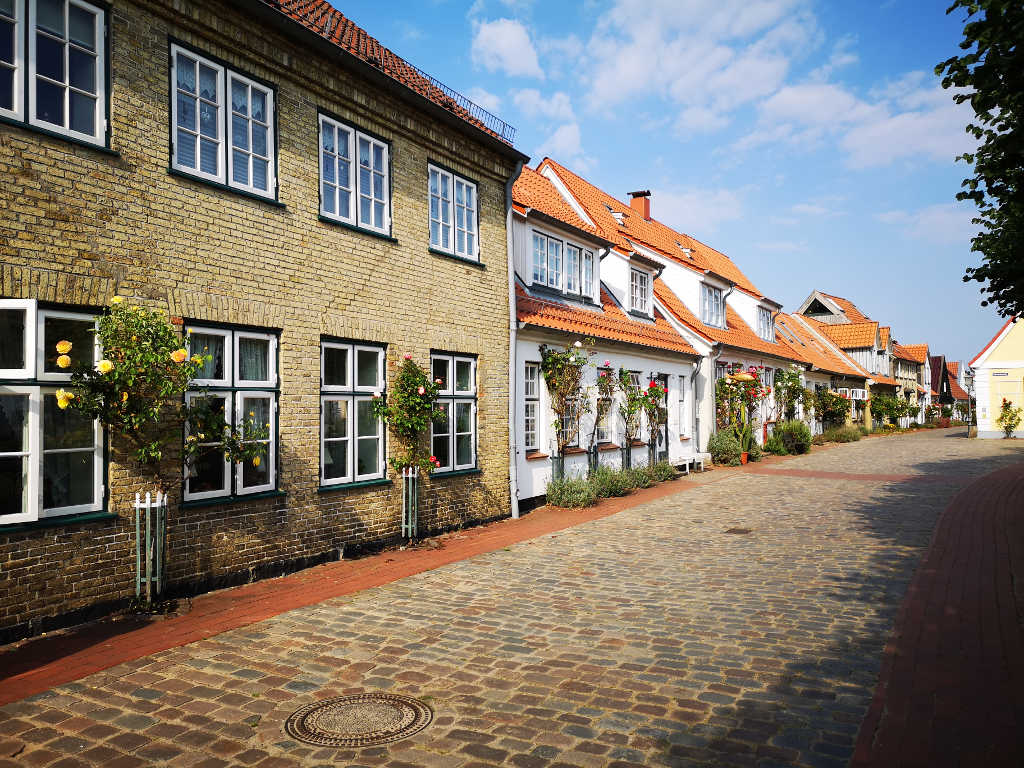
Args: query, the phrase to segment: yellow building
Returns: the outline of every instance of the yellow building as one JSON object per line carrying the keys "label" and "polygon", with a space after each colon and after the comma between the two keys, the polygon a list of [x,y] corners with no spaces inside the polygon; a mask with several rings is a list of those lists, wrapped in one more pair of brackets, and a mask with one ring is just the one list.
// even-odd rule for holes
{"label": "yellow building", "polygon": [[[996,423],[1003,399],[1011,401],[1015,407],[1024,406],[1024,324],[1015,317],[1009,320],[995,336],[968,365],[974,370],[978,417],[978,436],[984,438],[996,438],[1005,435]],[[1024,437],[1024,427],[1015,432],[1015,437]]]}

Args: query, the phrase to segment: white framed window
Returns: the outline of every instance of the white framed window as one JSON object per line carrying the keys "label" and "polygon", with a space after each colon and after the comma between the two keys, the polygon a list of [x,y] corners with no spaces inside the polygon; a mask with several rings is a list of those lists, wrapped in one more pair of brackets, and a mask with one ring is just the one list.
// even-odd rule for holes
{"label": "white framed window", "polygon": [[566,292],[576,294],[581,293],[581,248],[570,244],[566,244]]}
{"label": "white framed window", "polygon": [[533,265],[532,280],[534,284],[547,285],[547,238],[540,233],[534,232],[532,236],[533,250],[533,257],[532,261]]}
{"label": "white framed window", "polygon": [[632,311],[647,314],[651,314],[650,287],[650,275],[645,271],[632,268],[630,272],[630,298]]}
{"label": "white framed window", "polygon": [[758,334],[763,340],[775,342],[775,329],[771,310],[764,307],[758,307]]}
{"label": "white framed window", "polygon": [[40,381],[70,381],[71,375],[70,368],[61,368],[58,362],[60,355],[55,346],[61,341],[71,342],[73,348],[66,354],[71,360],[71,366],[82,365],[91,365],[99,361],[99,351],[96,333],[96,321],[94,315],[77,312],[67,312],[53,309],[39,308],[36,313],[37,318],[36,338],[38,342],[36,352],[36,375]]}
{"label": "white framed window", "polygon": [[[0,56],[5,63],[0,71],[8,75],[0,80],[0,107],[11,106],[3,113],[18,117],[25,113],[31,125],[93,144],[104,145],[106,129],[106,14],[102,8],[79,0],[27,0],[29,30],[27,49],[28,98],[23,100],[18,93],[21,84],[17,82],[22,60],[20,54],[24,44],[20,36],[14,40],[9,53],[4,50],[8,45],[0,45]],[[0,2],[0,30],[9,26],[16,35],[20,30],[20,0]],[[4,99],[4,82],[13,77],[12,97]]]}
{"label": "white framed window", "polygon": [[597,295],[594,285],[594,256],[593,252],[589,250],[584,250],[583,255],[581,285],[581,292],[583,296],[597,299]]}
{"label": "white framed window", "polygon": [[568,413],[559,419],[559,443],[567,439],[569,434],[576,432],[572,440],[565,442],[565,447],[578,447],[579,443],[579,430],[578,426],[579,417],[576,408],[570,408]]}
{"label": "white framed window", "polygon": [[428,167],[428,183],[430,244],[432,248],[468,259],[479,260],[479,251],[477,209],[477,189],[476,184],[431,163]]}
{"label": "white framed window", "polygon": [[596,441],[599,443],[608,443],[612,441],[611,415],[612,405],[612,401],[607,399],[601,399],[607,404],[606,408],[602,411],[596,425]]}
{"label": "white framed window", "polygon": [[328,117],[319,115],[320,133],[320,167],[321,197],[320,214],[326,217],[354,224],[354,191],[353,164],[355,133],[354,129]]}
{"label": "white framed window", "polygon": [[[278,455],[277,426],[279,391],[277,335],[257,330],[233,329],[213,326],[191,325],[185,330],[189,354],[205,358],[199,375],[190,382],[191,391],[186,394],[186,402],[193,406],[203,400],[207,405],[206,422],[200,421],[193,434],[186,429],[186,439],[196,438],[200,449],[186,468],[183,495],[185,501],[237,496],[276,490],[278,481],[277,472]],[[243,440],[263,443],[258,462],[238,462],[234,467],[223,455],[222,440],[217,439],[218,423],[241,430]],[[267,433],[267,437],[259,437],[248,432],[250,426]]]}
{"label": "white framed window", "polygon": [[686,383],[685,376],[679,375],[678,399],[677,408],[679,436],[685,437],[688,431],[686,427],[688,422],[686,414],[686,406],[685,397]]}
{"label": "white framed window", "polygon": [[476,358],[466,356],[434,353],[431,358],[431,369],[433,377],[441,380],[437,402],[438,412],[432,421],[431,432],[432,453],[440,463],[439,472],[474,468],[476,464],[477,443],[476,424],[477,391],[476,378]]}
{"label": "white framed window", "polygon": [[524,366],[524,449],[529,450],[537,450],[539,446],[539,426],[540,364],[535,362],[527,362]]}
{"label": "white framed window", "polygon": [[548,255],[547,262],[547,286],[559,290],[562,288],[562,242],[553,238],[547,238]]}
{"label": "white framed window", "polygon": [[358,132],[356,138],[358,168],[357,181],[358,225],[385,234],[390,229],[389,148],[384,142]]}
{"label": "white framed window", "polygon": [[324,487],[383,478],[385,473],[384,429],[380,419],[374,415],[373,402],[384,390],[384,346],[326,340],[321,340],[321,419],[320,484]]}
{"label": "white framed window", "polygon": [[25,13],[23,0],[0,0],[0,115],[17,120],[22,120],[24,116],[24,97],[23,93],[25,56],[24,52],[25,44],[24,21]]}
{"label": "white framed window", "polygon": [[707,284],[701,284],[701,321],[707,325],[721,328],[725,328],[725,309],[722,291],[718,288]]}
{"label": "white framed window", "polygon": [[58,341],[72,341],[72,349],[67,353],[74,363],[91,364],[96,361],[95,319],[92,315],[39,307],[34,300],[0,299],[0,376],[11,383],[0,384],[0,526],[51,517],[92,512],[102,509],[105,490],[104,485],[103,431],[98,421],[86,419],[76,408],[60,409],[56,396],[57,382],[70,380],[70,375],[56,365],[57,352],[54,348]]}
{"label": "white framed window", "polygon": [[267,198],[275,198],[277,191],[275,137],[275,94],[273,89],[194,51],[172,43],[171,50],[171,106],[172,140],[171,166],[174,170]]}

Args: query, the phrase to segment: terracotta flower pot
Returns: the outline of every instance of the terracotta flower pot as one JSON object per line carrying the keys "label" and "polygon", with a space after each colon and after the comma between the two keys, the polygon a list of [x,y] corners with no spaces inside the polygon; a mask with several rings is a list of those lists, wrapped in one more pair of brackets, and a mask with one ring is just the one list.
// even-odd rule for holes
{"label": "terracotta flower pot", "polygon": [[741,455],[741,464],[745,466],[748,462],[749,457],[749,453],[747,452],[742,452]]}

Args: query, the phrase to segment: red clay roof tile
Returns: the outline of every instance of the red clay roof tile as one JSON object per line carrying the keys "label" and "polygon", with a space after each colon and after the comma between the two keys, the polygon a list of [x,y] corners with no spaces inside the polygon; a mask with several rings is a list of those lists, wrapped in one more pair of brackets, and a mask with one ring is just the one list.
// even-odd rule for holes
{"label": "red clay roof tile", "polygon": [[582,220],[562,196],[548,178],[525,166],[513,186],[513,202],[524,214],[526,208],[532,208],[556,219],[576,229],[594,235],[598,234],[594,227]]}
{"label": "red clay roof tile", "polygon": [[[800,356],[814,367],[826,372],[858,378],[867,378],[868,374],[846,355],[833,349],[830,345],[820,339],[810,325],[802,321],[799,316],[780,313],[776,319],[776,324],[784,331],[776,335]],[[786,335],[786,331],[794,338],[792,342]]]}

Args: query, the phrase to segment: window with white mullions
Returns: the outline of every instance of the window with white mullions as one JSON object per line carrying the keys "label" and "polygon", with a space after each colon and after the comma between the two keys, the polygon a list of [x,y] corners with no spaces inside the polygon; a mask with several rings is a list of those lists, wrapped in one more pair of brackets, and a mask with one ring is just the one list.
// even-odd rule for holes
{"label": "window with white mullions", "polygon": [[229,155],[229,174],[233,185],[260,194],[266,194],[270,188],[273,151],[270,121],[273,103],[273,92],[237,74],[230,74],[231,111],[230,122],[231,151]]}
{"label": "window with white mullions", "polygon": [[524,368],[524,448],[528,450],[536,450],[539,446],[539,426],[538,417],[539,413],[540,367],[538,363],[532,362],[526,362]]}
{"label": "window with white mullions", "polygon": [[758,333],[761,338],[768,341],[775,341],[775,330],[771,310],[764,307],[758,307]]}
{"label": "window with white mullions", "polygon": [[321,175],[321,214],[333,218],[352,223],[354,219],[353,175],[352,162],[354,151],[354,137],[355,133],[352,129],[326,117],[320,116]]}
{"label": "window with white mullions", "polygon": [[476,359],[464,356],[434,354],[431,361],[432,376],[441,382],[436,403],[438,412],[432,421],[431,432],[432,453],[440,463],[439,472],[474,468],[476,464],[477,438],[476,429]]}
{"label": "window with white mullions", "polygon": [[701,322],[714,327],[725,328],[725,309],[723,295],[721,289],[705,284],[701,284]]}
{"label": "window with white mullions", "polygon": [[23,118],[23,104],[24,30],[24,7],[23,0],[0,0],[0,115],[19,120]]}
{"label": "window with white mullions", "polygon": [[[99,351],[96,333],[96,321],[93,315],[40,308],[37,312],[37,323],[36,336],[38,340],[36,370],[38,379],[48,381],[71,381],[71,368],[78,365],[91,365],[99,360]],[[68,367],[61,367],[58,361],[61,355],[55,348],[59,341],[69,341],[73,345],[67,356],[71,359]]]}
{"label": "window with white mullions", "polygon": [[556,289],[561,290],[562,286],[562,242],[548,237],[548,255],[547,268],[548,286]]}
{"label": "window with white mullions", "polygon": [[580,294],[580,278],[581,256],[581,249],[571,244],[566,244],[566,293]]}
{"label": "window with white mullions", "polygon": [[185,474],[184,496],[188,501],[228,495],[231,491],[230,462],[224,457],[221,431],[224,426],[230,426],[233,422],[232,397],[231,393],[189,392],[186,396],[186,403],[191,407],[205,406],[204,416],[195,421],[192,430],[187,432],[186,439],[195,439],[198,450]]}
{"label": "window with white mullions", "polygon": [[635,269],[631,269],[630,282],[630,287],[631,307],[632,311],[646,314],[650,314],[650,277],[648,273],[644,271]]}
{"label": "window with white mullions", "polygon": [[[276,395],[271,392],[254,392],[246,391],[236,394],[236,422],[242,431],[243,442],[249,445],[255,444],[259,446],[257,455],[250,460],[238,463],[236,467],[236,494],[246,494],[272,490],[275,486],[275,475],[274,436],[276,432]],[[256,438],[248,431],[255,426],[261,435],[265,429],[267,435],[265,439]]]}
{"label": "window with white mullions", "polygon": [[219,65],[190,52],[172,46],[172,66],[174,73],[175,97],[172,101],[173,122],[175,129],[172,167],[215,181],[224,181],[224,153],[222,133],[222,111],[224,83],[224,69]]}
{"label": "window with white mullions", "polygon": [[387,144],[359,133],[357,138],[358,156],[358,201],[358,225],[380,232],[386,232],[390,224],[388,206],[388,151]]}
{"label": "window with white mullions", "polygon": [[428,187],[431,247],[455,255],[474,260],[478,260],[477,213],[476,185],[446,170],[433,165],[428,165]]}
{"label": "window with white mullions", "polygon": [[78,0],[29,0],[29,34],[28,51],[29,85],[29,123],[95,144],[102,144],[105,131],[105,87],[104,46],[105,14],[100,8]]}
{"label": "window with white mullions", "polygon": [[384,391],[384,347],[325,340],[321,345],[321,485],[326,486],[384,478],[385,464],[383,423],[374,413],[373,400]]}
{"label": "window with white mullions", "polygon": [[581,292],[583,296],[594,298],[596,297],[594,287],[594,255],[592,251],[587,250],[583,252],[581,287]]}
{"label": "window with white mullions", "polygon": [[533,239],[533,267],[532,280],[534,284],[546,285],[547,281],[547,239],[544,235],[534,232],[532,237]]}
{"label": "window with white mullions", "polygon": [[432,166],[429,169],[429,180],[430,238],[431,246],[438,249],[448,251],[452,249],[451,234],[451,204],[452,174]]}
{"label": "window with white mullions", "polygon": [[38,405],[39,401],[38,390],[33,387],[0,387],[0,524],[21,522],[38,519],[38,460],[33,462],[31,457],[39,455]]}
{"label": "window with white mullions", "polygon": [[476,227],[477,223],[476,200],[476,185],[455,176],[455,254],[466,257],[477,259],[477,240]]}

